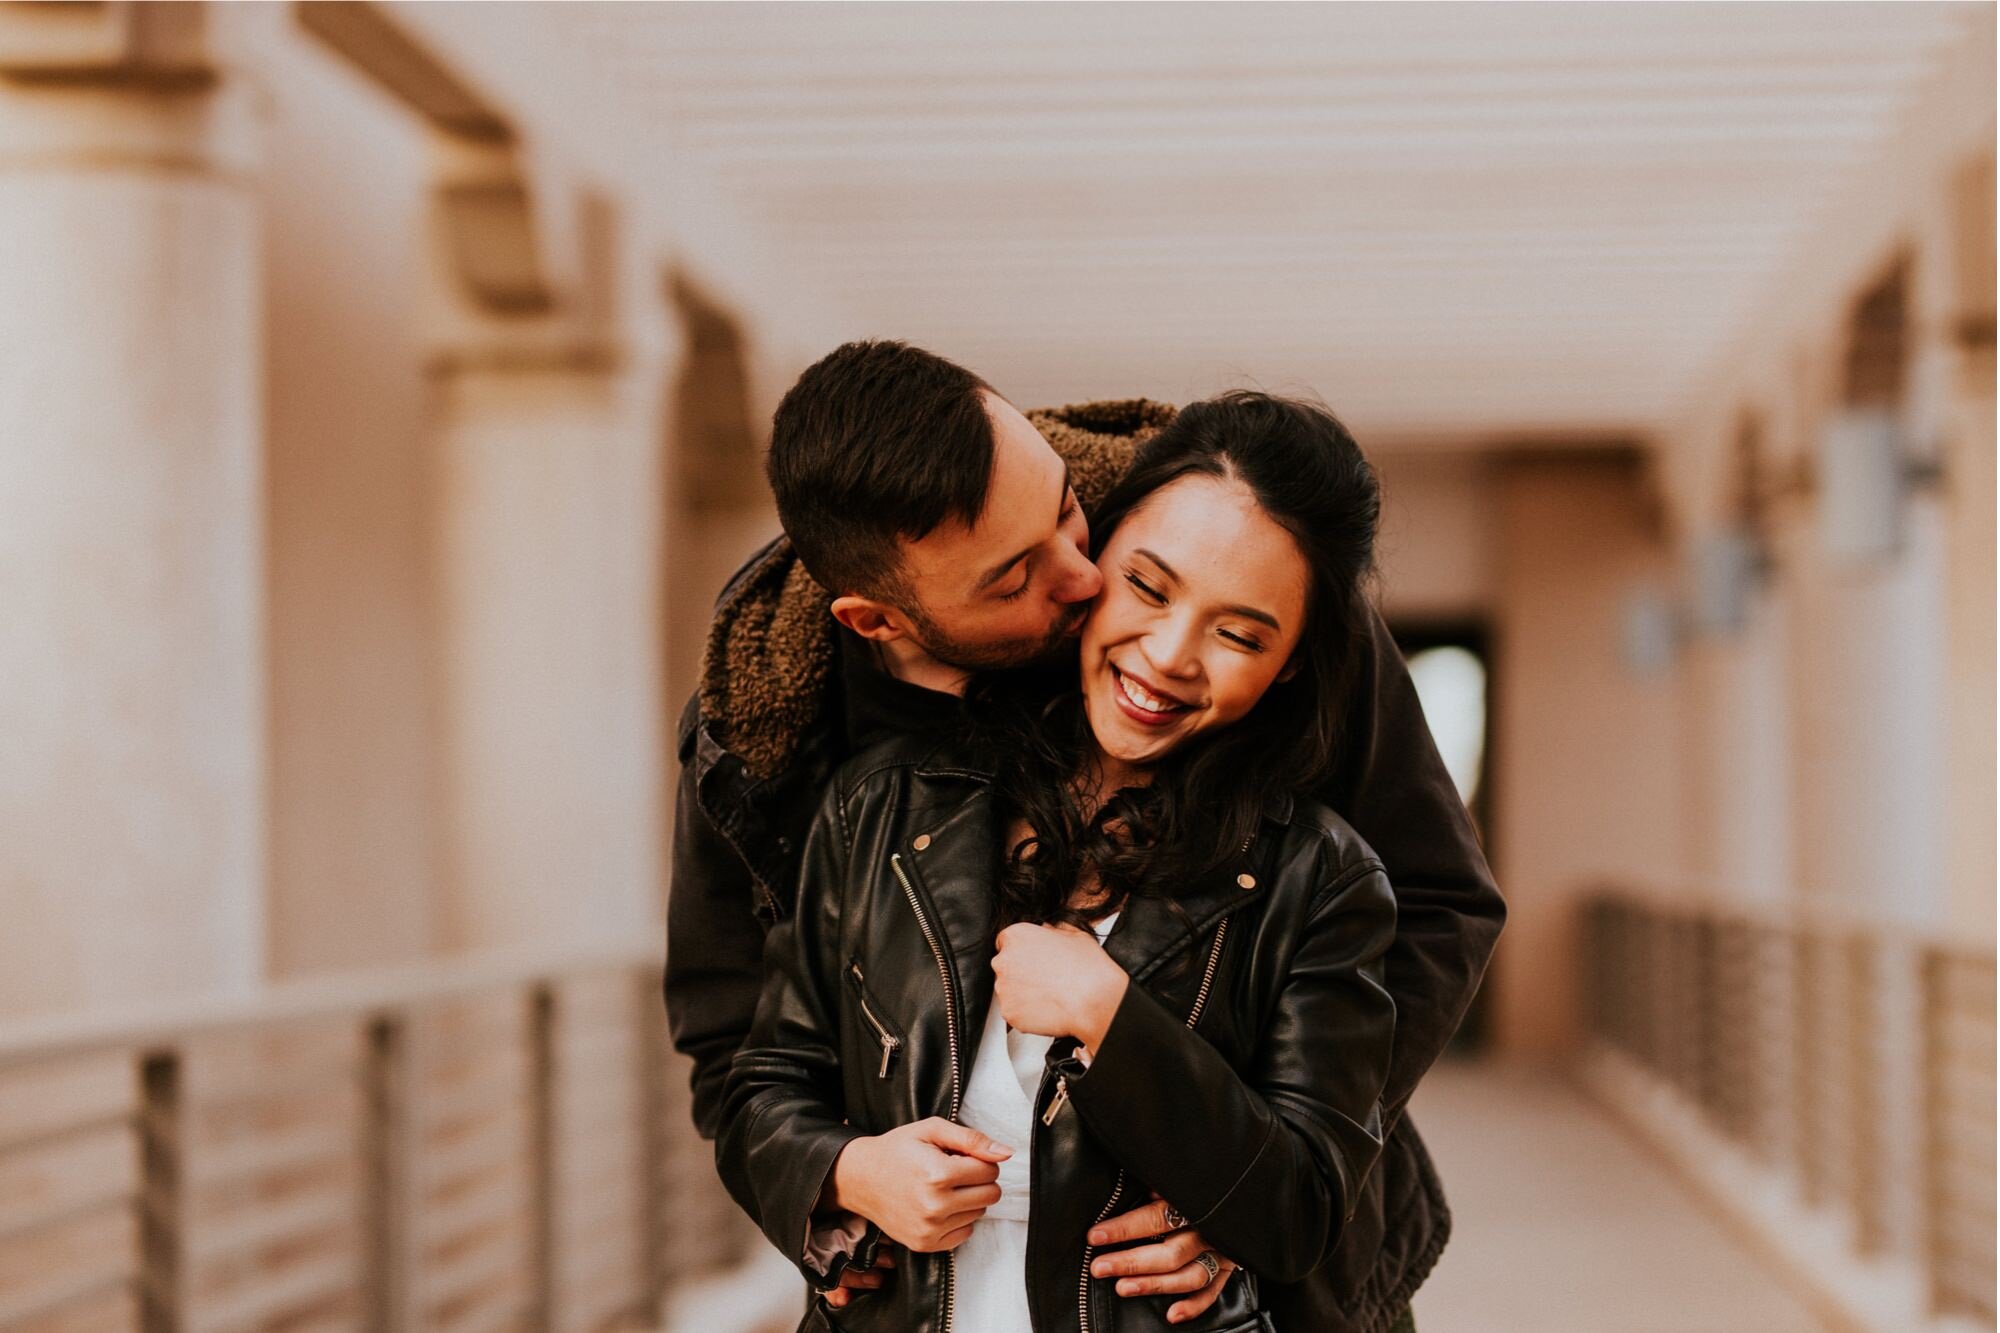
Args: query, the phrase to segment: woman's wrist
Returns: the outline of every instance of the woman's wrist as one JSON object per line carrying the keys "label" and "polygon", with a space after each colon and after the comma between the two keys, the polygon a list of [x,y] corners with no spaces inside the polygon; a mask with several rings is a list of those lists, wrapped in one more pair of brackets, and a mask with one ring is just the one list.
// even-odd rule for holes
{"label": "woman's wrist", "polygon": [[867,1173],[867,1145],[873,1141],[868,1137],[861,1137],[848,1141],[837,1155],[828,1173],[814,1211],[818,1213],[838,1211],[861,1212],[856,1203],[859,1193],[856,1185]]}
{"label": "woman's wrist", "polygon": [[1105,958],[1106,968],[1102,975],[1094,977],[1081,993],[1081,1002],[1072,1033],[1093,1055],[1099,1048],[1114,1019],[1129,984],[1129,976],[1114,962]]}

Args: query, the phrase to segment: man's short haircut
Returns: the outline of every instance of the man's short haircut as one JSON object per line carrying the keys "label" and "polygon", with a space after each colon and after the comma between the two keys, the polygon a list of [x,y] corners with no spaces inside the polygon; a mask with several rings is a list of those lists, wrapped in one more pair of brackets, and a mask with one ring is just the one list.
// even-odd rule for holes
{"label": "man's short haircut", "polygon": [[774,416],[767,472],[784,528],[808,570],[830,593],[868,596],[906,606],[898,539],[920,540],[947,519],[974,524],[985,505],[994,454],[993,431],[981,393],[989,388],[977,375],[931,352],[896,341],[861,341],[844,344],[807,369],[784,397]]}

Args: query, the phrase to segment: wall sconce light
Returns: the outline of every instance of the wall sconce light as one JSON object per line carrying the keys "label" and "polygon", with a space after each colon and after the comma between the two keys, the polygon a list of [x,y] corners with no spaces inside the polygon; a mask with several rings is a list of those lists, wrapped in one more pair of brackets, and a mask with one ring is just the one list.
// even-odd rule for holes
{"label": "wall sconce light", "polygon": [[1622,598],[1620,613],[1620,657],[1625,666],[1634,674],[1643,678],[1657,678],[1672,670],[1683,633],[1683,618],[1679,607],[1666,591],[1651,583],[1639,582],[1629,587]]}
{"label": "wall sconce light", "polygon": [[1775,566],[1768,550],[1748,528],[1740,526],[1709,532],[1698,538],[1691,551],[1690,584],[1690,624],[1695,632],[1722,637],[1733,636],[1748,627],[1755,597]]}
{"label": "wall sconce light", "polygon": [[1816,472],[1817,522],[1821,550],[1831,560],[1848,564],[1880,563],[1892,559],[1901,551],[1905,536],[1906,501],[1913,492],[1940,480],[1943,468],[1934,456],[1919,456],[1912,448],[1896,413],[1886,408],[1850,408],[1831,417],[1819,435]]}

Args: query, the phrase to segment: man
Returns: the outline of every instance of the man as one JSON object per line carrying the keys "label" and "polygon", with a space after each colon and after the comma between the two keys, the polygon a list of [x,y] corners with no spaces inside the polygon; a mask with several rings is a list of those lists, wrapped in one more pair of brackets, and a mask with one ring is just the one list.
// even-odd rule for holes
{"label": "man", "polygon": [[[760,986],[763,932],[791,906],[801,843],[825,783],[843,759],[881,734],[952,726],[969,673],[1026,664],[1049,656],[1077,626],[1102,582],[1089,556],[1088,511],[1173,410],[1140,400],[1022,414],[966,369],[899,342],[843,345],[803,374],[776,412],[768,470],[786,534],[750,559],[719,598],[699,689],[684,711],[665,992],[676,1047],[694,1059],[694,1115],[703,1136],[715,1138],[727,1065],[751,1025]],[[1336,1255],[1306,1283],[1271,1293],[1280,1328],[1366,1331],[1410,1327],[1408,1300],[1443,1248],[1450,1222],[1435,1172],[1402,1109],[1465,1015],[1505,914],[1469,820],[1431,741],[1405,667],[1381,621],[1374,616],[1355,679],[1338,771],[1314,793],[1349,819],[1382,858],[1397,893],[1399,920],[1386,978],[1398,1011],[1395,1049],[1384,1099],[1386,1141],[1379,1199],[1356,1214]],[[1155,1236],[1155,1242],[1100,1257],[1093,1272],[1118,1276],[1121,1296],[1180,1291],[1183,1311],[1207,1309],[1228,1279],[1195,1266],[1206,1242],[1157,1200],[1106,1222],[1109,1243]],[[889,1274],[846,1271],[844,1287],[878,1286]],[[821,1197],[837,1207],[842,1163],[836,1159]]]}

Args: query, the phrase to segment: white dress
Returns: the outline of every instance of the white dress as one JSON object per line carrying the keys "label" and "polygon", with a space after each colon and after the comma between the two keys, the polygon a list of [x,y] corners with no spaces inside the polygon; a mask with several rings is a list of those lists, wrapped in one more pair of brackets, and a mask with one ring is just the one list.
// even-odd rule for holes
{"label": "white dress", "polygon": [[[961,1103],[962,1122],[1015,1151],[999,1168],[1000,1200],[988,1209],[954,1253],[953,1333],[1031,1333],[1025,1278],[1034,1098],[1042,1079],[1051,1038],[1009,1030],[997,1004],[990,1006]],[[1100,943],[1108,936],[1117,918],[1115,911],[1093,925]]]}

